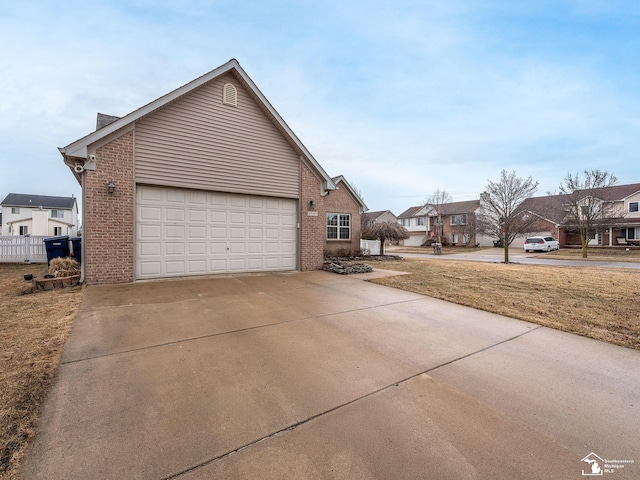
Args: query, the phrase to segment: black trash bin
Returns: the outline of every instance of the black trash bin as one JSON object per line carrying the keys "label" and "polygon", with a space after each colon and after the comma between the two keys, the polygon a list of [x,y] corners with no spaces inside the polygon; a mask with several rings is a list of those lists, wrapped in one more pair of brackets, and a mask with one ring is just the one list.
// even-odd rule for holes
{"label": "black trash bin", "polygon": [[68,244],[69,240],[69,236],[61,236],[57,237],[44,238],[44,240],[47,256],[49,265],[52,259],[60,257],[64,258],[69,256],[69,246]]}
{"label": "black trash bin", "polygon": [[72,237],[71,236],[70,241],[72,248],[72,252],[70,252],[69,256],[73,257],[78,263],[81,263],[81,237]]}

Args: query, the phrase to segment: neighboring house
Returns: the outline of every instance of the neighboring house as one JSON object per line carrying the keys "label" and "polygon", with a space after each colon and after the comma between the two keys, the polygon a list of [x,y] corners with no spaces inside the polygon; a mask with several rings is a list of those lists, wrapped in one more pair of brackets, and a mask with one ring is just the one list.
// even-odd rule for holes
{"label": "neighboring house", "polygon": [[406,239],[401,241],[402,244],[406,246],[421,246],[428,238],[427,215],[427,209],[426,205],[411,207],[398,215],[397,220],[407,231],[410,236]]}
{"label": "neighboring house", "polygon": [[64,235],[73,236],[77,235],[78,215],[78,209],[76,197],[61,197],[10,193],[1,202],[2,216],[2,224],[1,235],[6,236],[32,235],[43,236],[59,236]]}
{"label": "neighboring house", "polygon": [[343,176],[331,178],[337,188],[324,198],[324,206],[327,221],[324,252],[328,254],[336,253],[340,251],[349,252],[360,252],[361,226],[361,215],[367,208],[360,197]]}
{"label": "neighboring house", "polygon": [[144,279],[206,274],[321,269],[324,250],[338,245],[346,247],[359,241],[360,215],[364,205],[343,177],[331,178],[288,126],[236,60],[232,60],[214,70],[121,118],[99,114],[97,130],[61,149],[64,160],[83,187],[83,280],[90,284],[123,283]]}
{"label": "neighboring house", "polygon": [[408,231],[411,237],[404,241],[404,245],[413,246],[423,245],[428,239],[440,236],[445,242],[457,245],[473,245],[477,243],[487,246],[492,245],[492,240],[476,235],[476,227],[475,218],[480,206],[480,200],[465,201],[445,203],[440,206],[440,215],[438,216],[435,206],[430,204],[410,208],[398,216],[398,220]]}
{"label": "neighboring house", "polygon": [[386,211],[367,212],[362,214],[362,226],[364,227],[369,226],[375,223],[392,222],[397,223],[398,219],[390,210],[384,210]]}
{"label": "neighboring house", "polygon": [[[640,182],[635,184],[619,185],[599,189],[599,200],[612,206],[611,210],[617,213],[611,218],[603,219],[590,234],[590,245],[608,246],[640,244]],[[560,242],[560,246],[581,245],[580,233],[567,214],[565,207],[567,195],[551,195],[542,197],[533,197],[524,201],[518,208],[538,217],[537,233],[556,237]]]}
{"label": "neighboring house", "polygon": [[428,234],[431,238],[440,235],[448,243],[455,245],[474,245],[479,242],[476,233],[476,214],[480,207],[480,200],[471,200],[469,201],[451,202],[440,205],[440,214],[439,216],[434,205],[426,205]]}

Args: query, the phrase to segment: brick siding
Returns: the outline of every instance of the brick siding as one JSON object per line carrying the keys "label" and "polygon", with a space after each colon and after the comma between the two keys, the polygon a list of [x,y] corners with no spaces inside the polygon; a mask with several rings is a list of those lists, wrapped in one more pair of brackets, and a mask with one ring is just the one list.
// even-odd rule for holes
{"label": "brick siding", "polygon": [[[105,284],[134,282],[134,187],[133,164],[133,132],[128,132],[96,150],[96,171],[86,171],[86,181],[84,210],[83,241],[86,245],[86,252],[83,261],[85,265],[85,280],[87,284]],[[107,183],[112,180],[115,185],[115,192],[108,194]]]}
{"label": "brick siding", "polygon": [[[326,212],[324,205],[324,197],[321,196],[321,182],[302,161],[301,163],[301,194],[300,203],[301,207],[300,230],[300,269],[304,271],[321,269],[323,264],[323,252],[325,241],[325,234]],[[315,208],[310,207],[310,201],[315,201]]]}
{"label": "brick siding", "polygon": [[328,253],[333,253],[341,250],[345,250],[351,252],[360,250],[361,225],[361,217],[359,204],[344,185],[339,183],[337,190],[331,191],[323,198],[324,202],[324,209],[325,213],[336,213],[351,214],[351,240],[326,240],[326,215],[321,219],[322,227],[322,234],[325,239],[324,250]]}

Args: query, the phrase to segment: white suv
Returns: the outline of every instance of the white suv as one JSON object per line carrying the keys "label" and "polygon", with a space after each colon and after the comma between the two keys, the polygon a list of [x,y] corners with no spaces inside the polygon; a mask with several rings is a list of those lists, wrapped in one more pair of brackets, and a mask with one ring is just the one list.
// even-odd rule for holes
{"label": "white suv", "polygon": [[544,251],[559,250],[559,242],[552,237],[536,237],[528,237],[524,243],[524,248],[525,252],[534,251]]}

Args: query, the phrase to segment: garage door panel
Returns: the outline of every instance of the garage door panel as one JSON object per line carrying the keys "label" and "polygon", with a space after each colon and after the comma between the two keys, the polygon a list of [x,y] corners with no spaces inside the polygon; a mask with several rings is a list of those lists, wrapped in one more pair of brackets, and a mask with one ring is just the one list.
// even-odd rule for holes
{"label": "garage door panel", "polygon": [[185,264],[185,260],[169,260],[164,262],[166,269],[166,274],[171,275],[182,275],[186,274]]}
{"label": "garage door panel", "polygon": [[153,261],[149,262],[145,261],[141,261],[138,265],[139,275],[150,277],[156,277],[162,275],[161,265],[161,261]]}
{"label": "garage door panel", "polygon": [[136,253],[136,278],[148,278],[215,273],[278,270],[291,270],[297,267],[297,200],[169,188],[161,187],[137,186],[136,227],[137,242]]}
{"label": "garage door panel", "polygon": [[162,251],[162,246],[160,242],[140,242],[139,254],[144,257],[144,256],[157,257],[161,255]]}
{"label": "garage door panel", "polygon": [[225,243],[215,242],[211,242],[209,243],[210,249],[210,253],[214,255],[226,255],[227,249],[227,245],[225,241]]}
{"label": "garage door panel", "polygon": [[280,253],[285,254],[294,255],[295,253],[295,242],[282,242],[278,245],[281,245],[279,249]]}
{"label": "garage door panel", "polygon": [[227,263],[226,259],[212,259],[214,260],[209,260],[209,272],[212,273],[223,273],[228,272]]}
{"label": "garage door panel", "polygon": [[185,199],[186,191],[181,189],[164,189],[165,194],[167,202],[172,203],[176,203],[185,204]]}
{"label": "garage door panel", "polygon": [[139,221],[157,221],[161,220],[162,216],[162,210],[160,207],[156,207],[148,206],[149,207],[144,207],[140,209],[139,216]]}
{"label": "garage door panel", "polygon": [[188,235],[190,240],[204,239],[208,238],[206,236],[206,230],[207,232],[206,226],[194,225],[192,225],[188,227]]}
{"label": "garage door panel", "polygon": [[243,272],[248,271],[248,269],[246,265],[246,260],[243,256],[242,258],[230,258],[229,261],[229,271],[234,272]]}
{"label": "garage door panel", "polygon": [[248,222],[246,222],[250,225],[263,225],[264,221],[263,215],[260,213],[250,213],[248,218]]}
{"label": "garage door panel", "polygon": [[290,270],[295,268],[296,262],[296,257],[293,255],[289,257],[283,257],[281,258],[280,269],[285,270]]}
{"label": "garage door panel", "polygon": [[165,238],[179,239],[183,239],[186,237],[185,226],[183,225],[166,225],[165,228]]}
{"label": "garage door panel", "polygon": [[225,227],[211,227],[209,231],[210,231],[210,238],[215,239],[226,239],[227,237],[227,228]]}
{"label": "garage door panel", "polygon": [[232,254],[244,254],[246,251],[246,244],[243,242],[230,242],[229,245],[229,252]]}
{"label": "garage door panel", "polygon": [[138,233],[138,238],[141,239],[159,240],[161,236],[161,225],[155,225],[139,224]]}
{"label": "garage door panel", "polygon": [[183,208],[179,209],[175,208],[164,208],[166,221],[184,222],[185,218],[185,211]]}
{"label": "garage door panel", "polygon": [[189,215],[188,217],[190,222],[205,223],[206,223],[207,219],[207,211],[205,210],[193,209],[189,209]]}
{"label": "garage door panel", "polygon": [[250,254],[262,253],[264,249],[264,244],[261,242],[249,242],[248,245],[249,246],[248,251]]}
{"label": "garage door panel", "polygon": [[233,239],[243,239],[246,237],[245,228],[243,227],[233,227],[228,229],[229,235],[228,233],[228,238]]}
{"label": "garage door panel", "polygon": [[221,224],[226,225],[227,223],[227,212],[215,211],[211,211],[210,214],[210,222],[214,224]]}
{"label": "garage door panel", "polygon": [[200,259],[198,260],[190,260],[189,263],[189,273],[192,274],[202,274],[207,273],[207,263],[206,259]]}
{"label": "garage door panel", "polygon": [[206,247],[207,247],[206,243],[202,242],[190,242],[186,245],[188,245],[188,251],[189,255],[205,255],[206,253]]}
{"label": "garage door panel", "polygon": [[244,225],[247,223],[246,216],[244,212],[232,212],[229,220],[231,224],[237,224]]}
{"label": "garage door panel", "polygon": [[181,242],[165,242],[164,245],[165,246],[164,253],[169,256],[184,255],[185,253],[185,244]]}

